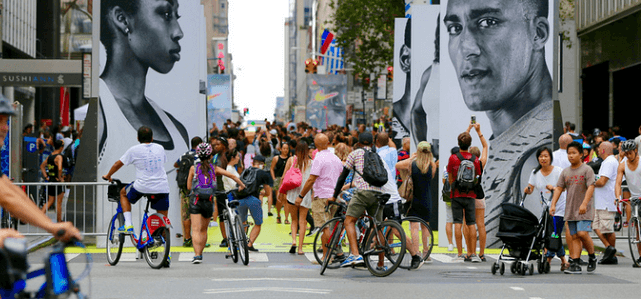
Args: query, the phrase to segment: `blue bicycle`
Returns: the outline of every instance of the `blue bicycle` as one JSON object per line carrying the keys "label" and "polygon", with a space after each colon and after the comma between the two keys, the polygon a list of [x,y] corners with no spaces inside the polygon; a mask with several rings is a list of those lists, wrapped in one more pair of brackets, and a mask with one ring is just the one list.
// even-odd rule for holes
{"label": "blue bicycle", "polygon": [[[88,294],[81,293],[79,281],[88,276],[91,270],[91,255],[86,253],[87,263],[83,272],[75,279],[71,276],[64,253],[66,247],[75,245],[80,247],[85,248],[82,243],[75,241],[67,243],[58,243],[53,246],[53,250],[46,256],[44,268],[30,272],[28,272],[27,253],[33,250],[27,248],[26,239],[17,239],[9,238],[4,240],[4,249],[0,250],[0,298],[68,298],[72,296],[79,298],[88,298]],[[40,287],[38,291],[32,292],[26,290],[26,284],[27,280],[41,276],[44,275],[46,280],[44,284]],[[58,233],[58,235],[64,235],[64,231]]]}
{"label": "blue bicycle", "polygon": [[[147,200],[139,235],[131,234],[131,241],[139,252],[140,251],[151,268],[158,269],[169,264],[170,240],[170,231],[171,223],[167,217],[159,213],[148,215],[150,204],[150,199],[146,196]],[[117,211],[110,221],[108,226],[106,244],[107,259],[110,265],[115,266],[118,262],[121,256],[125,238],[125,234],[118,232],[118,228],[124,225],[124,217],[122,208],[120,202],[120,191],[125,185],[119,180],[113,179],[114,184],[108,186],[108,201],[118,203]]]}

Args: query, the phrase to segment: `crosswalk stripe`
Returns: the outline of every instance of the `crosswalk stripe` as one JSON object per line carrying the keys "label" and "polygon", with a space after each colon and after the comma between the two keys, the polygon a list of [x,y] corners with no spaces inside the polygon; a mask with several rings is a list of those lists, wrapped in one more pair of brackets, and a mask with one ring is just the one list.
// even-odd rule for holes
{"label": "crosswalk stripe", "polygon": [[192,260],[195,255],[195,253],[193,252],[183,252],[185,253],[180,253],[178,259],[179,262],[189,262]]}
{"label": "crosswalk stripe", "polygon": [[67,262],[71,261],[73,259],[78,256],[80,255],[76,253],[67,253],[66,255],[65,253],[65,258]]}
{"label": "crosswalk stripe", "polygon": [[269,260],[267,256],[267,253],[250,253],[249,256],[249,261],[252,262],[268,262]]}
{"label": "crosswalk stripe", "polygon": [[122,262],[134,262],[136,261],[136,257],[137,253],[122,253],[120,260]]}
{"label": "crosswalk stripe", "polygon": [[431,254],[430,257],[434,260],[444,263],[460,263],[460,261],[454,261],[455,256],[450,256],[443,254]]}
{"label": "crosswalk stripe", "polygon": [[306,258],[313,264],[318,264],[315,257],[314,253],[313,253],[307,252],[309,253],[305,253]]}

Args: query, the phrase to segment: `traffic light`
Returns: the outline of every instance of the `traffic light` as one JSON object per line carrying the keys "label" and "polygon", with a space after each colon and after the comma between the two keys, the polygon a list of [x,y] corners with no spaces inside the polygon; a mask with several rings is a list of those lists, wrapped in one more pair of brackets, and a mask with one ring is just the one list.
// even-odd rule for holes
{"label": "traffic light", "polygon": [[310,58],[309,58],[305,60],[305,72],[308,73],[313,73],[313,74],[317,73],[317,67],[319,63],[317,60]]}
{"label": "traffic light", "polygon": [[387,80],[389,81],[393,81],[393,68],[392,66],[388,66],[387,69]]}
{"label": "traffic light", "polygon": [[243,108],[243,114],[245,117],[248,113],[248,108]]}

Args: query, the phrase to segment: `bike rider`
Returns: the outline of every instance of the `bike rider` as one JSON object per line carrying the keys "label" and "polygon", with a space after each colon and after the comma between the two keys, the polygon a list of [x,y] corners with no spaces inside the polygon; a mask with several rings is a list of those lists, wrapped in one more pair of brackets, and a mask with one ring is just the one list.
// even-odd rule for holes
{"label": "bike rider", "polygon": [[[618,165],[617,176],[615,190],[615,197],[618,202],[622,197],[622,191],[621,187],[624,174],[632,197],[641,198],[641,168],[639,168],[638,144],[633,140],[627,140],[621,143],[620,147],[626,158],[626,159]],[[633,267],[640,267],[641,263],[641,257],[633,265]],[[641,243],[637,244],[639,255],[641,256]]]}
{"label": "bike rider", "polygon": [[[120,196],[120,202],[125,220],[125,224],[118,229],[118,233],[129,234],[134,234],[131,212],[131,204],[135,204],[141,197],[146,196],[151,203],[151,207],[164,216],[168,218],[169,198],[169,186],[164,166],[167,160],[164,148],[160,144],[153,143],[153,133],[150,127],[142,126],[138,129],[137,138],[140,144],[130,147],[120,159],[113,164],[107,175],[103,175],[103,179],[112,181],[112,175],[118,171],[122,166],[133,164],[136,168],[136,180],[121,189]],[[171,256],[169,256],[167,262],[164,266],[169,268]]]}
{"label": "bike rider", "polygon": [[[66,242],[73,238],[81,240],[82,236],[77,228],[75,228],[71,222],[54,223],[47,217],[25,193],[21,188],[12,184],[9,178],[0,172],[0,206],[10,212],[12,216],[32,225],[43,229],[52,234],[55,238]],[[5,138],[9,130],[8,121],[10,116],[15,115],[15,113],[9,102],[0,93],[0,147],[3,147]],[[0,248],[3,248],[5,238],[22,238],[23,236],[15,229],[0,229]],[[60,236],[57,235],[60,230],[64,230],[64,234]]]}

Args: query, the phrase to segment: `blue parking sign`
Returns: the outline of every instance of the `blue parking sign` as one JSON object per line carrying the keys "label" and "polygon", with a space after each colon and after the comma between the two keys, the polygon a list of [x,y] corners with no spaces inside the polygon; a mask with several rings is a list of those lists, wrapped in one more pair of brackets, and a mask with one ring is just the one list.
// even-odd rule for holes
{"label": "blue parking sign", "polygon": [[26,151],[30,153],[35,153],[37,150],[37,138],[33,137],[24,137],[24,142]]}

